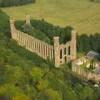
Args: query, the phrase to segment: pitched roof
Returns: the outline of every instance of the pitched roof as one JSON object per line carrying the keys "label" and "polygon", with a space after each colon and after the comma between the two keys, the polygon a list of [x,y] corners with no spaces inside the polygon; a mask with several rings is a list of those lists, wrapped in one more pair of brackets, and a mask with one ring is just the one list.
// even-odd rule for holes
{"label": "pitched roof", "polygon": [[97,60],[100,58],[100,54],[97,52],[93,51],[89,51],[86,56],[87,58],[92,60],[93,59],[97,59]]}

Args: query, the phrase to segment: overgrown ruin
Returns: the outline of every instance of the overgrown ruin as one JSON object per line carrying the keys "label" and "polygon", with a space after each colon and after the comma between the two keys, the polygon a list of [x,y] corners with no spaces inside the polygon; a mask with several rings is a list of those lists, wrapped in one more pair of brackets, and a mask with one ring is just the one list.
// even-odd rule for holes
{"label": "overgrown ruin", "polygon": [[[29,35],[23,32],[18,30],[17,28],[16,30],[15,23],[14,24],[15,20],[10,20],[11,34],[12,39],[16,40],[19,45],[24,47],[28,50],[34,53],[36,53],[36,54],[44,59],[54,60],[55,65],[56,67],[60,67],[60,65],[65,63],[68,62],[72,61],[72,60],[76,59],[76,51],[77,53],[76,48],[76,32],[74,29],[71,33],[71,40],[67,42],[64,44],[60,44],[59,39],[60,37],[57,36],[53,37],[53,45],[51,45],[43,41]],[[31,24],[30,21],[30,17],[26,17],[26,24]]]}

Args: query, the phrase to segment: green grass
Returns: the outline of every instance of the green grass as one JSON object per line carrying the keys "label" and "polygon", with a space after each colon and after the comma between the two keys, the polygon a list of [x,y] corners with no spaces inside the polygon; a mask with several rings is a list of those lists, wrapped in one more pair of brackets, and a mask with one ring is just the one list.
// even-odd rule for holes
{"label": "green grass", "polygon": [[40,19],[44,18],[47,21],[53,24],[59,25],[63,27],[63,26],[70,25],[74,27],[80,33],[93,33],[100,32],[100,3],[93,3],[88,0],[36,0],[38,1],[34,4],[29,4],[24,6],[14,7],[6,8],[2,8],[3,11],[7,13],[10,17],[17,19],[21,19],[25,18],[26,15],[29,14],[35,19]]}

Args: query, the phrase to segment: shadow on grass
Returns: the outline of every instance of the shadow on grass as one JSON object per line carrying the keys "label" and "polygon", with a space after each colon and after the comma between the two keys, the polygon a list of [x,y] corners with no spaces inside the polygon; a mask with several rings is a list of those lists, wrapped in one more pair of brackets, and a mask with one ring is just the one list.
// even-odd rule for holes
{"label": "shadow on grass", "polygon": [[0,33],[4,33],[4,35],[10,36],[10,34],[8,33],[10,33],[9,20],[9,16],[1,10],[0,11]]}

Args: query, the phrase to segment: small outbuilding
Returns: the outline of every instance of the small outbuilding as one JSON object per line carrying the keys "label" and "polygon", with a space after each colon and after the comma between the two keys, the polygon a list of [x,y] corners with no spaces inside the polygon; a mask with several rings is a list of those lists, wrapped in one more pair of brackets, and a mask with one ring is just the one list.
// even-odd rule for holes
{"label": "small outbuilding", "polygon": [[95,59],[96,60],[100,60],[100,54],[97,52],[93,51],[89,51],[86,56],[87,58],[91,60]]}

